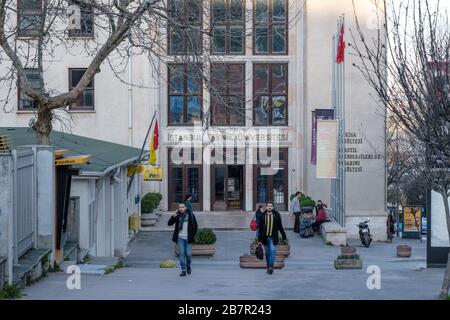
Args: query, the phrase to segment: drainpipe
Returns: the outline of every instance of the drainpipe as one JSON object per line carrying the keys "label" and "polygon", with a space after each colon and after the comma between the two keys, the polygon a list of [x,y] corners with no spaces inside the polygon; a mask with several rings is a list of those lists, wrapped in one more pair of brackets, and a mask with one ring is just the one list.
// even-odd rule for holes
{"label": "drainpipe", "polygon": [[133,61],[132,57],[131,46],[128,50],[128,142],[129,146],[133,146],[133,132],[132,113],[133,95],[132,80],[133,80],[132,71],[133,71],[132,66]]}

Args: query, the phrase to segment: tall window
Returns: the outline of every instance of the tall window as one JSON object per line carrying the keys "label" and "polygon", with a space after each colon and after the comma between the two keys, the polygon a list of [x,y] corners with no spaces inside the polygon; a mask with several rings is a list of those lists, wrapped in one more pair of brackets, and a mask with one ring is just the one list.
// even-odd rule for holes
{"label": "tall window", "polygon": [[[77,102],[74,103],[69,107],[73,110],[94,110],[94,81],[92,80],[87,86],[82,94],[79,98]],[[76,87],[87,69],[83,68],[74,68],[69,70],[69,91]]]}
{"label": "tall window", "polygon": [[240,126],[245,125],[245,64],[211,64],[211,125],[221,125]]}
{"label": "tall window", "polygon": [[219,55],[223,54],[238,55],[244,54],[245,46],[245,0],[211,0],[211,22],[213,39],[211,50],[213,54]]}
{"label": "tall window", "polygon": [[169,64],[169,94],[168,98],[169,106],[169,125],[193,125],[195,121],[201,121],[202,117],[202,91],[203,83],[201,65],[195,64]]}
{"label": "tall window", "polygon": [[168,28],[169,35],[168,48],[169,54],[173,55],[202,54],[202,7],[201,0],[169,0],[169,16],[170,16]]}
{"label": "tall window", "polygon": [[254,81],[254,125],[258,125],[262,126],[267,125],[283,126],[288,124],[288,68],[287,64],[255,64],[253,77]]}
{"label": "tall window", "polygon": [[287,0],[254,0],[254,54],[287,54],[288,41],[287,40],[288,30],[287,32],[288,23]]}
{"label": "tall window", "polygon": [[[94,37],[94,10],[92,6],[86,5],[80,5],[79,7],[80,11],[80,15],[73,17],[77,23],[77,27],[71,28],[69,30],[69,37]],[[69,4],[73,5],[74,3],[70,0]]]}
{"label": "tall window", "polygon": [[17,17],[18,21],[18,35],[22,37],[33,37],[38,35],[40,27],[42,10],[42,0],[18,0],[18,13]]}
{"label": "tall window", "polygon": [[[26,77],[31,88],[37,91],[41,91],[43,87],[43,82],[40,76],[38,68],[29,68],[24,70]],[[32,110],[37,109],[38,105],[36,101],[29,97],[24,93],[22,91],[20,86],[20,82],[18,82],[18,95],[19,99],[18,110]]]}

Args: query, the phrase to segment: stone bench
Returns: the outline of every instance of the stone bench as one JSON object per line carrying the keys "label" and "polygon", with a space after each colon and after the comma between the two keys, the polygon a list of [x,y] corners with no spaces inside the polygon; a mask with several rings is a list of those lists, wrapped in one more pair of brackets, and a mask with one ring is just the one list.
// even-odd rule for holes
{"label": "stone bench", "polygon": [[329,221],[331,222],[326,222],[321,225],[320,232],[322,237],[325,242],[326,243],[330,243],[335,246],[346,246],[347,244],[347,232],[345,228],[344,228],[334,220]]}

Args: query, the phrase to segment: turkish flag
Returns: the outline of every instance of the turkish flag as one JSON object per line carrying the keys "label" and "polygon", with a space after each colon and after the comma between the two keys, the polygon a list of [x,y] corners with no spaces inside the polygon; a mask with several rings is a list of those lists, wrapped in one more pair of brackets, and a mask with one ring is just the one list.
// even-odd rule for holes
{"label": "turkish flag", "polygon": [[154,131],[153,138],[153,149],[156,150],[159,148],[159,132],[158,121],[156,120]]}
{"label": "turkish flag", "polygon": [[336,62],[338,64],[342,64],[344,61],[345,52],[346,44],[344,40],[344,24],[341,25],[340,36],[338,46]]}

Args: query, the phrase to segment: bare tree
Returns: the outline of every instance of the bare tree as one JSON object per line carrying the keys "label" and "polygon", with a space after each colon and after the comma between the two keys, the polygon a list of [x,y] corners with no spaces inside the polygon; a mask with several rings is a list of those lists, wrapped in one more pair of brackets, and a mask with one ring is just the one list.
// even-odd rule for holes
{"label": "bare tree", "polygon": [[[450,195],[450,97],[449,93],[450,83],[450,26],[447,13],[439,1],[423,0],[395,1],[389,0],[373,0],[379,18],[378,37],[367,39],[362,31],[356,12],[357,30],[352,34],[353,40],[353,52],[359,59],[354,65],[361,73],[376,93],[376,98],[382,106],[387,108],[396,124],[403,133],[414,150],[414,168],[420,168],[423,185],[440,193],[444,202],[447,228],[450,236],[450,216],[448,199]],[[447,299],[449,286],[450,258],[447,265],[440,295],[440,299]]]}
{"label": "bare tree", "polygon": [[[234,39],[244,39],[249,34],[253,34],[253,27],[248,31],[246,21],[253,21],[253,12],[246,9],[244,0],[215,1],[205,0],[182,1],[178,0],[35,0],[28,1],[11,0],[0,0],[0,61],[3,65],[9,64],[10,68],[0,76],[1,85],[9,88],[4,101],[6,106],[18,85],[22,94],[32,101],[38,119],[33,125],[36,132],[39,144],[48,144],[53,122],[57,116],[54,111],[66,108],[77,101],[96,74],[108,66],[123,83],[128,82],[120,77],[127,65],[130,55],[146,55],[156,71],[159,63],[187,64],[199,89],[207,87],[216,104],[221,106],[226,114],[232,114],[242,118],[246,116],[245,102],[239,101],[240,97],[231,95],[226,97],[221,89],[225,85],[244,88],[246,79],[235,79],[233,84],[224,84],[225,78],[212,73],[211,65],[224,63],[220,56],[226,53],[217,48],[223,44],[215,26],[225,23],[243,25],[242,29],[235,28],[231,31],[225,27],[223,36]],[[90,57],[90,63],[77,85],[66,92],[59,92],[52,88],[47,87],[46,74],[54,56],[54,52],[61,47],[69,51],[73,48],[82,49],[83,55]],[[85,14],[88,19],[81,19],[81,25],[77,28],[91,31],[95,29],[95,39],[83,39],[83,33],[79,39],[72,25],[71,11]],[[27,68],[38,69],[39,86],[31,85],[26,72]],[[301,10],[292,10],[287,24],[289,29],[297,23]],[[207,128],[212,122],[213,114],[209,111],[197,116]],[[165,75],[157,74],[156,78],[168,81]],[[225,4],[233,5],[235,9],[226,10]],[[174,75],[187,72],[182,70],[174,70]],[[20,3],[28,3],[26,7]],[[243,55],[246,49],[244,44]]]}

